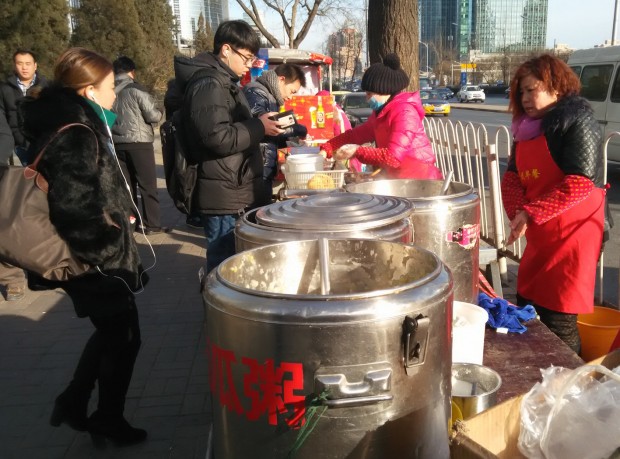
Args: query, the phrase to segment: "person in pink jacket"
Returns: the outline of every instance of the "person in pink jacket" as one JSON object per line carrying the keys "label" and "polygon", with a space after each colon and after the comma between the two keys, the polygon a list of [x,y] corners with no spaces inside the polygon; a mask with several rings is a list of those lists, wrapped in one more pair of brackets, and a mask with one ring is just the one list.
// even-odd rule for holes
{"label": "person in pink jacket", "polygon": [[[409,85],[409,78],[400,66],[400,60],[396,54],[388,54],[381,63],[375,63],[368,68],[362,78],[362,88],[365,92],[373,113],[366,122],[335,137],[323,145],[323,150],[327,156],[342,161],[355,157],[361,162],[382,169],[382,175],[388,178],[431,179],[442,179],[442,173],[436,166],[436,158],[422,124],[424,112],[418,92],[402,92]],[[375,141],[375,147],[361,145]]]}

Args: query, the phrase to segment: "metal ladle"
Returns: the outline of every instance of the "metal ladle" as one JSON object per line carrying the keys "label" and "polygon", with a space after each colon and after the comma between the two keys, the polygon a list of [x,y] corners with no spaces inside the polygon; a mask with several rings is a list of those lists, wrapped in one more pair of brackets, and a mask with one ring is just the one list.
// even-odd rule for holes
{"label": "metal ladle", "polygon": [[324,238],[318,238],[319,254],[319,260],[321,287],[321,295],[327,295],[330,293],[329,264],[329,250],[328,239]]}
{"label": "metal ladle", "polygon": [[453,177],[454,173],[451,169],[447,174],[441,188],[440,195],[444,195],[446,194]]}

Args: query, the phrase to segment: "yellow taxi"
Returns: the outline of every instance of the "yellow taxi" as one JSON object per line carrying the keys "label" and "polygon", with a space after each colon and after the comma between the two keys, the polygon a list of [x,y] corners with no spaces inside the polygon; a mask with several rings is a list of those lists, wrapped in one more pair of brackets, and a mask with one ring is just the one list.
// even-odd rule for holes
{"label": "yellow taxi", "polygon": [[422,100],[422,104],[426,115],[441,115],[448,116],[450,113],[451,107],[449,103],[438,91],[432,90],[420,90],[420,96]]}

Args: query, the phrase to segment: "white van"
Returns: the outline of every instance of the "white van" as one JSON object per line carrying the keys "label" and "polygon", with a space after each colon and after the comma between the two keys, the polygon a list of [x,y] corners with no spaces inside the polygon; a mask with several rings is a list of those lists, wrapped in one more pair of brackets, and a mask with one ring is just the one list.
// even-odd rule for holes
{"label": "white van", "polygon": [[[620,46],[576,50],[569,58],[568,64],[580,78],[582,86],[581,95],[587,99],[593,107],[596,119],[600,122],[604,129],[605,137],[611,132],[620,131]],[[620,161],[620,137],[614,137],[610,142],[608,149],[608,160],[615,161]]]}

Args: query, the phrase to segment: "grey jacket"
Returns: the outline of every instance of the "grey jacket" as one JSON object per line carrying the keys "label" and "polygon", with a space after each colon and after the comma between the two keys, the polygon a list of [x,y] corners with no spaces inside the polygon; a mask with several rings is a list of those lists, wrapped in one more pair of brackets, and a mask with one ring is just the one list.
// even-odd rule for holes
{"label": "grey jacket", "polygon": [[137,83],[127,74],[120,74],[115,77],[115,92],[117,96],[112,110],[119,116],[112,128],[113,140],[115,144],[140,143],[152,143],[154,139],[153,125],[159,122],[163,114],[156,106],[153,98],[146,89]]}

